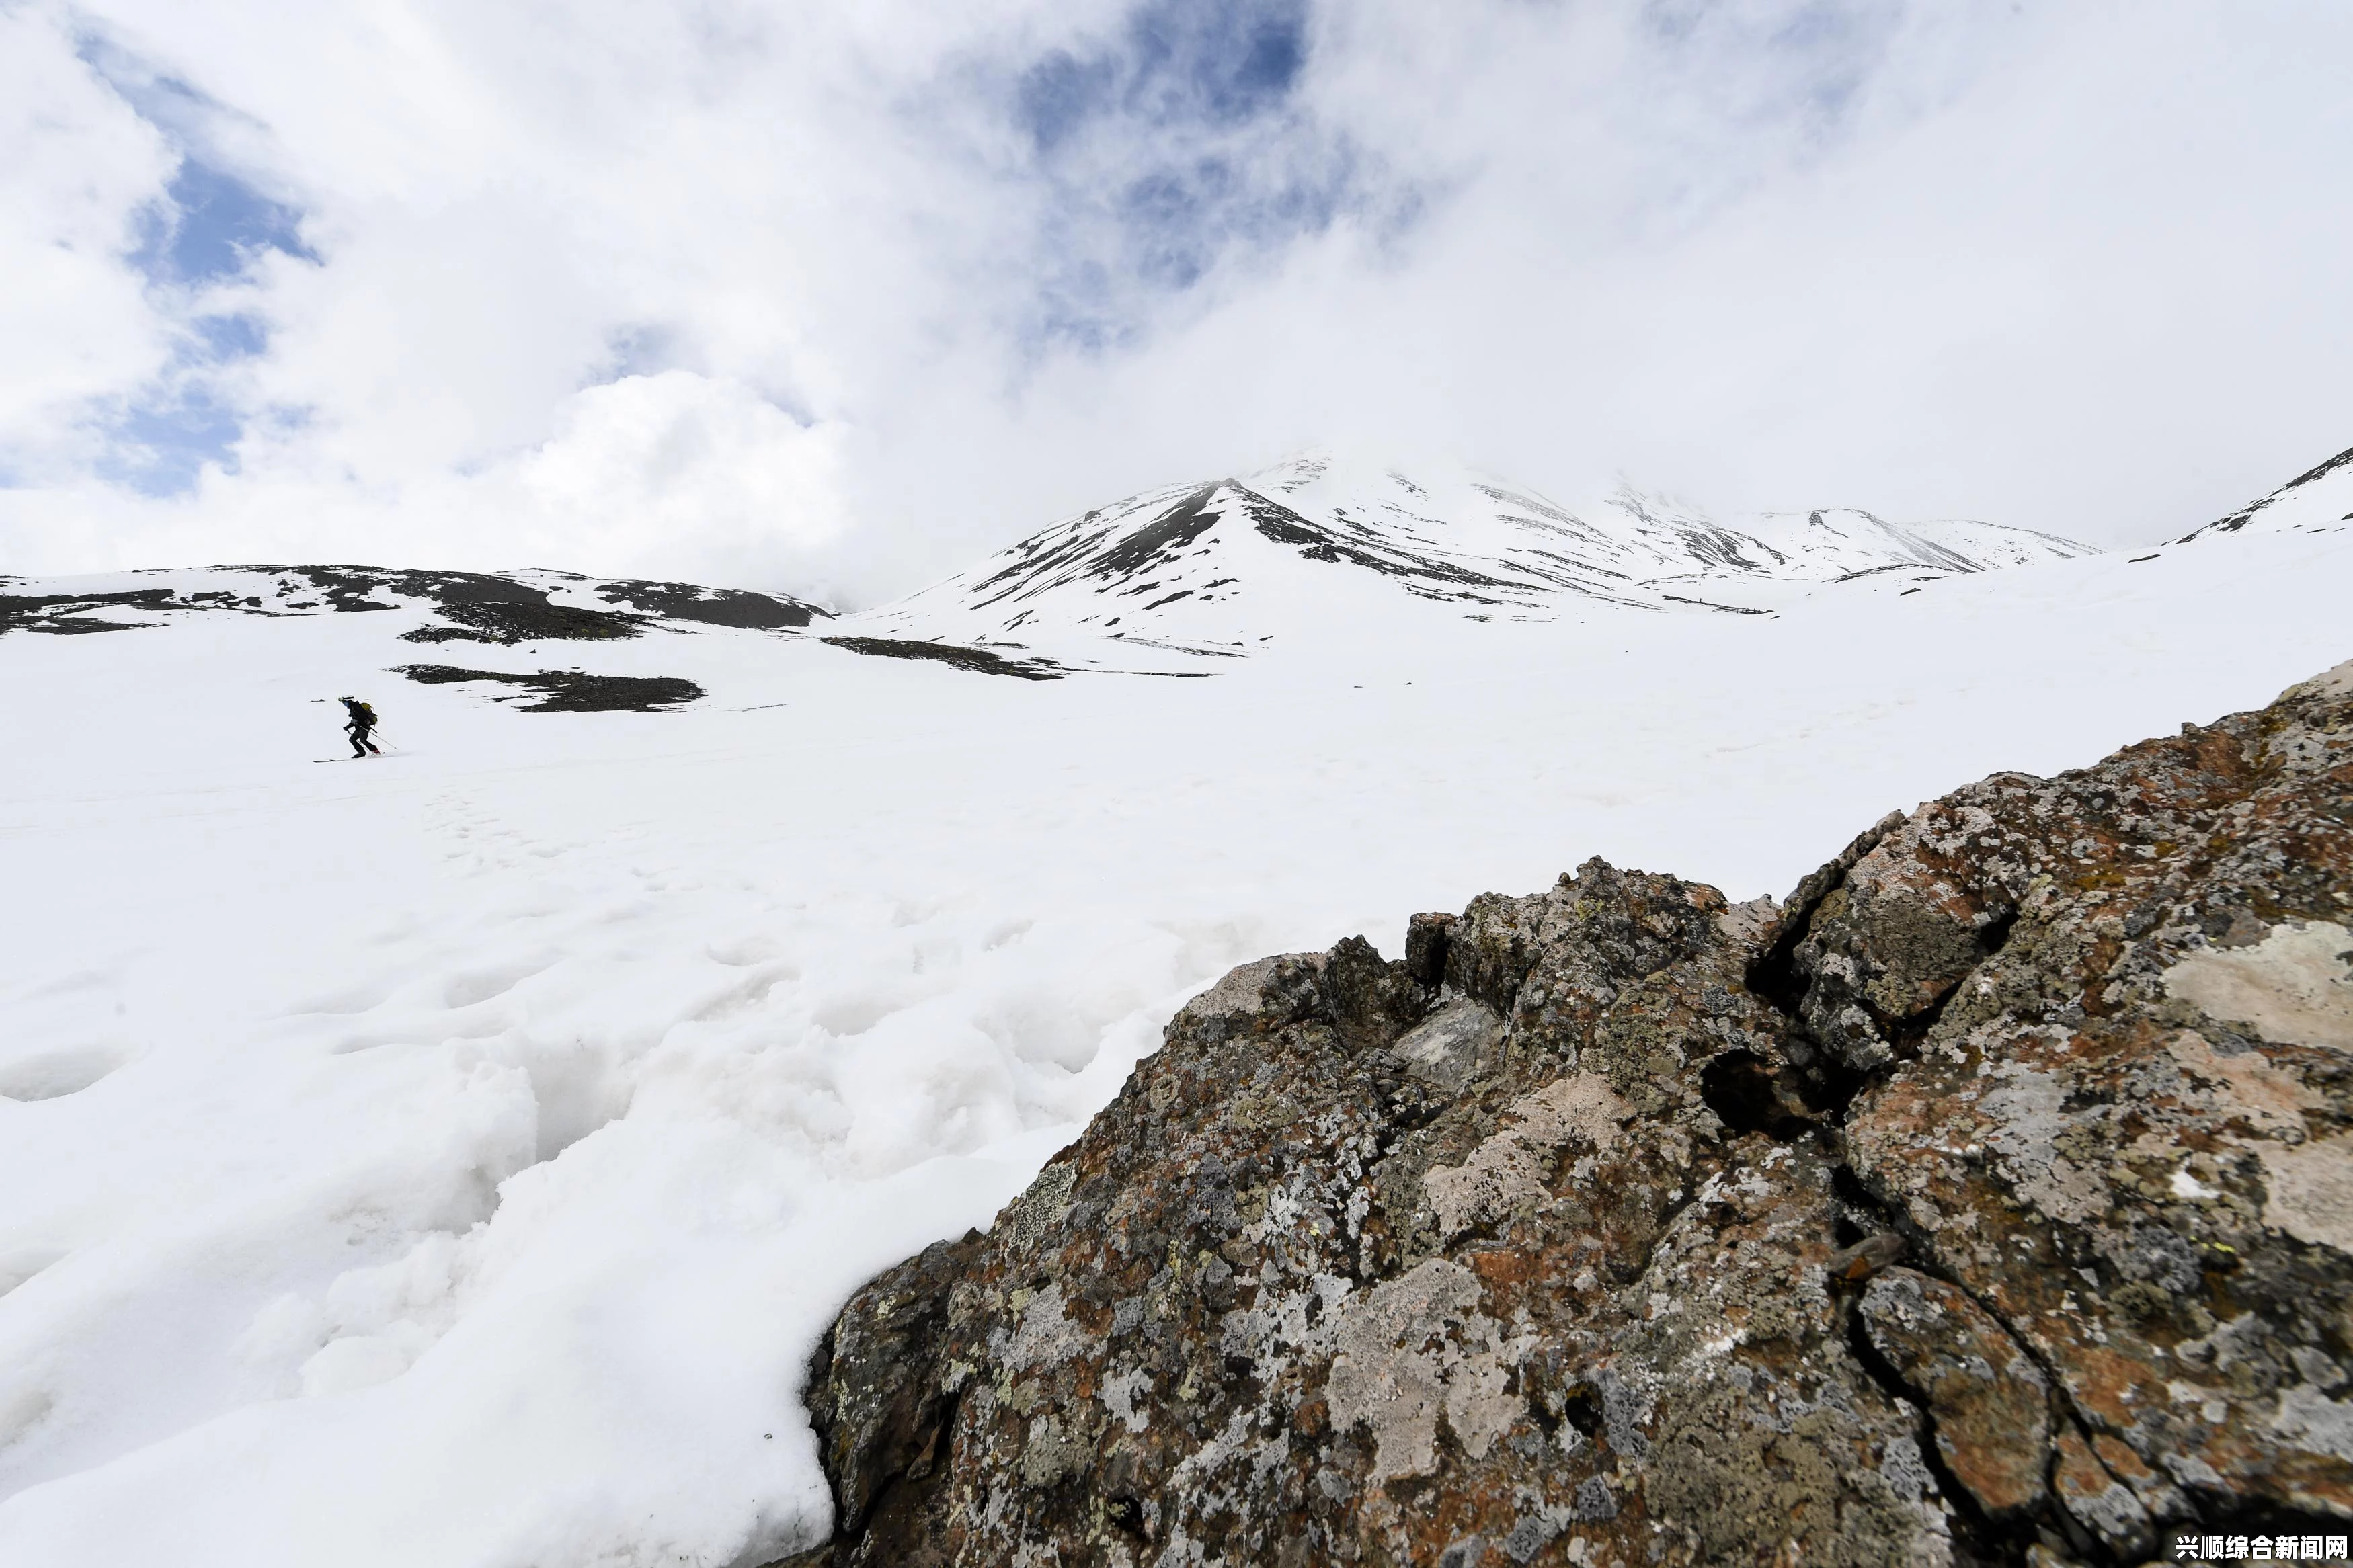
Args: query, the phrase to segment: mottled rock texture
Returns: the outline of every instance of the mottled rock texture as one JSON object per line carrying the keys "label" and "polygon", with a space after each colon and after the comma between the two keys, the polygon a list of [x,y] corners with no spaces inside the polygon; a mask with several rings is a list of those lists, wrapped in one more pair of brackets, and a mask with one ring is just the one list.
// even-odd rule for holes
{"label": "mottled rock texture", "polygon": [[860,1290],[820,1348],[807,1392],[839,1512],[835,1540],[800,1561],[839,1568],[942,1565],[2132,1563],[2167,1555],[2173,1526],[2346,1528],[2353,1504],[2353,665],[2245,713],[2052,780],[2000,774],[1868,831],[1779,906],[1591,861],[1545,892],[1415,921],[1399,963],[1361,940],[1241,967],[1184,1008],[1117,1098],[986,1234],[934,1247]]}

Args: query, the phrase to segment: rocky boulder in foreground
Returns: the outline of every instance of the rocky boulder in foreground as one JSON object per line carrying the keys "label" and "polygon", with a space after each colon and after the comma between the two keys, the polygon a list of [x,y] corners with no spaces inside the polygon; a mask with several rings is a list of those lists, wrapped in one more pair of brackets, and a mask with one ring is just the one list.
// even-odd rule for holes
{"label": "rocky boulder in foreground", "polygon": [[984,1234],[933,1247],[861,1289],[821,1345],[807,1393],[839,1509],[836,1540],[797,1561],[848,1568],[962,1564],[2123,1563],[2173,1557],[2173,1529],[2347,1531],[2353,1498],[2353,664],[2244,713],[2051,780],[2001,773],[1870,830],[1780,905],[1592,861],[1535,897],[1482,896],[1461,917],[1417,917],[1398,963],[1359,940],[1243,966],[1186,1006],[1113,1102]]}

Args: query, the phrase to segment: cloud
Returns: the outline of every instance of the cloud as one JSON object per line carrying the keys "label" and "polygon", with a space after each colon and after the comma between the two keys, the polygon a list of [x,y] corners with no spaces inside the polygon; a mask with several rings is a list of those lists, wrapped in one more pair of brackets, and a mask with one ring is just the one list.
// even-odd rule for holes
{"label": "cloud", "polygon": [[553,566],[718,578],[866,600],[913,585],[1052,517],[1152,484],[1247,468],[1311,441],[1461,454],[1567,498],[1599,493],[1622,474],[1725,510],[1858,503],[1897,515],[1978,515],[2107,541],[2159,536],[2229,509],[2353,439],[2342,374],[2353,310],[2338,277],[2353,226],[2338,173],[2349,114],[2329,72],[2353,44],[2353,14],[2324,4],[2242,9],[2113,0],[1989,8],[1838,0],[1467,0],[1440,8],[1392,0],[874,0],[782,9],[731,0],[514,8],[102,0],[0,10],[0,321],[13,357],[0,410],[0,545],[19,572],[259,555]]}
{"label": "cloud", "polygon": [[142,305],[139,275],[122,258],[136,242],[138,216],[150,193],[170,176],[171,160],[160,136],[84,68],[53,16],[26,9],[0,11],[0,342],[7,344],[8,373],[0,378],[0,482],[24,483],[90,455],[75,435],[69,409],[153,374],[168,356],[167,336]]}
{"label": "cloud", "polygon": [[515,461],[506,474],[540,522],[535,542],[543,557],[604,575],[633,570],[646,537],[687,534],[713,560],[734,559],[741,575],[768,576],[818,562],[849,526],[841,469],[852,438],[845,426],[805,424],[740,383],[673,369],[650,375],[630,375],[584,390],[567,401],[555,435]]}

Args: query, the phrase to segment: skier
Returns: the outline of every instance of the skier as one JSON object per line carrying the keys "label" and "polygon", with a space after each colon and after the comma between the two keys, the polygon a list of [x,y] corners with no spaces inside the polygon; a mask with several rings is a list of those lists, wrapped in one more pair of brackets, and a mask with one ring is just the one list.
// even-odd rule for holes
{"label": "skier", "polygon": [[369,737],[378,721],[377,716],[370,704],[364,700],[346,696],[340,699],[348,714],[348,721],[344,728],[353,743],[354,758],[382,754]]}

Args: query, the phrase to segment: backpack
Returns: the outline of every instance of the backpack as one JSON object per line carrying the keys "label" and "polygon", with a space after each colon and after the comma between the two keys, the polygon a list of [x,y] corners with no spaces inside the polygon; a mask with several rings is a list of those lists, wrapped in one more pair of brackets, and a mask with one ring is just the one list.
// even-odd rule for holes
{"label": "backpack", "polygon": [[346,705],[353,723],[362,728],[372,728],[377,723],[377,718],[371,705],[364,701],[353,700]]}

